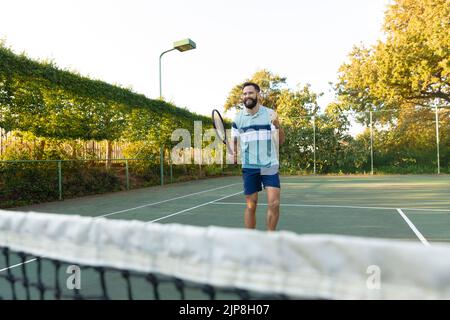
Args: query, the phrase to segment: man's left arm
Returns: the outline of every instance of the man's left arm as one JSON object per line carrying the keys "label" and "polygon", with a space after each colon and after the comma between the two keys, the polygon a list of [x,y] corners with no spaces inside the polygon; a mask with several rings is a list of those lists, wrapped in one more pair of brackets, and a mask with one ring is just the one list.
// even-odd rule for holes
{"label": "man's left arm", "polygon": [[285,141],[285,134],[283,128],[279,126],[278,128],[279,132],[279,135],[280,145],[284,143]]}
{"label": "man's left arm", "polygon": [[284,143],[285,141],[285,134],[283,129],[280,125],[280,123],[278,118],[279,117],[275,115],[275,119],[271,122],[278,131],[278,137],[279,143],[280,145]]}

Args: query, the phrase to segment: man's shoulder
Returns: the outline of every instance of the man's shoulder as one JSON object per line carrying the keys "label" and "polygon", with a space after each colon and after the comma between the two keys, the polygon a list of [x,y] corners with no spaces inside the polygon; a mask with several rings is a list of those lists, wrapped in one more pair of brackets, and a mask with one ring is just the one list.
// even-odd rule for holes
{"label": "man's shoulder", "polygon": [[266,112],[269,114],[273,113],[274,111],[273,109],[262,105],[259,107],[261,108]]}
{"label": "man's shoulder", "polygon": [[240,123],[242,119],[242,115],[243,111],[242,109],[238,111],[237,111],[233,119],[233,123],[237,124],[236,125],[240,124]]}

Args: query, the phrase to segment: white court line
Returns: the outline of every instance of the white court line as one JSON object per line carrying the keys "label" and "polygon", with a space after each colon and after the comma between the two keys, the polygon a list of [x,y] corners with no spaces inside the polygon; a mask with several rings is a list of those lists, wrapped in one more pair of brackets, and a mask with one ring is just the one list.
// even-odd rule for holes
{"label": "white court line", "polygon": [[396,208],[397,211],[402,217],[409,226],[419,239],[425,246],[430,246],[430,245],[426,239],[424,237],[418,230],[415,226],[403,212],[400,208]]}
{"label": "white court line", "polygon": [[154,220],[149,221],[146,223],[151,223],[164,219],[180,214],[188,211],[214,203],[214,202],[222,200],[233,196],[238,194],[242,194],[242,191],[240,191],[224,197],[211,201],[186,209],[171,214]]}
{"label": "white court line", "polygon": [[[304,181],[306,182],[297,183],[281,182],[282,185],[301,185],[306,187],[304,188],[308,187],[308,184],[315,184],[313,185],[317,184],[314,182]],[[427,191],[430,189],[425,188],[422,188],[418,189],[414,189],[414,191]],[[403,183],[399,183],[394,185],[390,184],[389,186],[394,186],[394,187],[398,185],[402,186],[405,184]],[[443,182],[439,183],[436,184],[446,186],[448,185]],[[377,184],[377,182],[368,182],[372,184],[373,183]],[[367,182],[363,182],[364,185]],[[353,187],[348,187],[351,188]],[[341,182],[340,180],[339,182]],[[326,181],[325,183],[327,183]]]}
{"label": "white court line", "polygon": [[[354,206],[350,206],[328,205],[309,205],[303,204],[305,205],[299,204],[280,204],[280,206],[291,207],[315,207],[322,208],[320,207],[327,208],[339,208],[360,209],[364,209],[387,210],[397,210],[397,208],[391,207],[374,207]],[[446,209],[434,209],[412,208],[403,208],[404,210],[415,211],[419,211],[442,212],[450,212],[450,210]],[[213,204],[224,205],[246,205],[245,203],[223,202],[216,202]],[[258,205],[268,206],[264,203],[258,203]]]}
{"label": "white court line", "polygon": [[35,257],[35,259],[31,259],[22,263],[17,264],[3,269],[0,269],[0,272],[6,271],[6,270],[14,268],[22,265],[25,264],[38,260]]}
{"label": "white court line", "polygon": [[194,193],[169,199],[151,203],[139,206],[110,213],[104,214],[96,217],[105,217],[121,213],[139,209],[146,207],[152,206],[168,202],[200,194],[225,188],[236,185],[242,183],[233,183],[235,184],[231,184],[224,186],[215,188],[202,191]]}
{"label": "white court line", "polygon": [[[342,208],[363,209],[367,209],[390,210],[396,210],[402,217],[423,244],[426,246],[431,246],[428,242],[424,237],[418,230],[414,225],[402,211],[400,208],[377,207],[368,207],[346,206],[339,206],[317,205],[309,205],[289,204],[282,204],[279,206],[302,207],[315,207],[338,208]],[[244,203],[215,202],[212,204],[223,205],[247,205]],[[418,210],[423,210],[430,211],[425,209],[415,209]],[[267,204],[259,204],[263,205],[267,206]],[[409,210],[411,209],[406,209]]]}
{"label": "white court line", "polygon": [[[110,216],[116,214],[129,211],[134,210],[141,208],[155,205],[167,202],[184,198],[191,196],[200,194],[229,187],[235,185],[242,183],[235,183],[215,188],[193,193],[186,195],[165,200],[144,205],[137,207],[127,209],[102,215],[93,218]],[[153,222],[187,211],[212,203],[212,202],[222,200],[242,192],[241,191],[234,194],[215,200],[195,207],[191,208],[175,213],[168,216],[157,219],[149,222]],[[20,263],[13,266],[6,268],[0,270],[0,272],[17,267],[22,265],[24,263]],[[24,262],[25,264],[31,262],[35,261],[37,259],[31,259]]]}

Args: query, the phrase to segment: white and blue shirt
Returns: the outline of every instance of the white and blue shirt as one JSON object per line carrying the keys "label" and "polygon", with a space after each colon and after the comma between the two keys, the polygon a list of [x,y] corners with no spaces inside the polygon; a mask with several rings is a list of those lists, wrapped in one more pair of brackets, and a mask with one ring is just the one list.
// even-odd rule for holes
{"label": "white and blue shirt", "polygon": [[271,117],[275,110],[260,105],[258,112],[253,115],[247,112],[245,108],[237,113],[232,124],[232,138],[240,138],[240,149],[242,167],[251,169],[279,167],[278,152],[278,131],[271,121]]}

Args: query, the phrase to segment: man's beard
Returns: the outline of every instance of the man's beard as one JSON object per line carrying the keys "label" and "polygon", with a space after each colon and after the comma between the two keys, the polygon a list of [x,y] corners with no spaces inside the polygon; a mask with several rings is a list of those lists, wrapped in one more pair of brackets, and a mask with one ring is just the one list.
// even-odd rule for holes
{"label": "man's beard", "polygon": [[244,102],[245,107],[249,109],[253,109],[257,104],[257,99],[249,98],[247,98]]}

